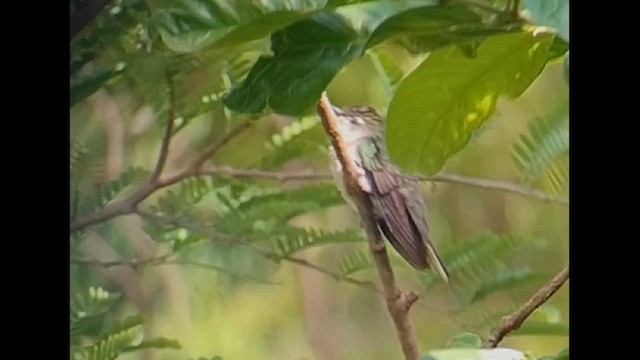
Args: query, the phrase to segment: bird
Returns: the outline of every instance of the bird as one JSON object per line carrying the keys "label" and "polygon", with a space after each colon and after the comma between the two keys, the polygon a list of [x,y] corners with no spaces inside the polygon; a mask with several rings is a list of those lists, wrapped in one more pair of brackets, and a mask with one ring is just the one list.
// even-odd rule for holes
{"label": "bird", "polygon": [[[449,284],[449,274],[430,237],[428,224],[425,213],[425,204],[420,192],[418,179],[403,173],[391,160],[384,141],[384,119],[373,107],[360,105],[344,108],[330,105],[337,119],[336,130],[344,142],[347,155],[357,173],[357,183],[360,188],[369,198],[378,228],[400,256],[415,269],[421,270],[430,269],[435,271],[445,282]],[[357,211],[354,199],[346,190],[343,178],[343,167],[337,156],[335,148],[329,143],[330,169],[339,191],[348,204]]]}

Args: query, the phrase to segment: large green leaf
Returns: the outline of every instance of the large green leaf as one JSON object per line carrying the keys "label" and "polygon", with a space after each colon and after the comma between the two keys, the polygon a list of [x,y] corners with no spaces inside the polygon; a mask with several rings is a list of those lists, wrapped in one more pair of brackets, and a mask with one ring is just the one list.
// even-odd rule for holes
{"label": "large green leaf", "polygon": [[298,115],[311,107],[317,99],[318,95],[323,91],[342,66],[352,57],[359,52],[359,47],[356,43],[357,34],[347,23],[343,17],[334,13],[321,13],[296,23],[272,35],[272,50],[274,55],[270,57],[260,57],[240,87],[234,89],[224,100],[225,105],[231,109],[241,112],[253,113],[261,111],[267,106],[276,112],[285,114]]}
{"label": "large green leaf", "polygon": [[497,349],[445,349],[433,350],[420,357],[420,360],[497,360],[525,360],[528,358],[521,352],[516,350],[505,348],[499,348]]}
{"label": "large green leaf", "polygon": [[450,156],[463,149],[473,134],[494,112],[498,96],[504,94],[514,98],[523,93],[540,73],[547,61],[549,49],[553,38],[552,34],[533,30],[519,33],[494,36],[485,40],[478,49],[477,56],[472,59],[466,56],[457,47],[449,47],[434,51],[429,57],[400,84],[389,106],[386,133],[388,148],[393,159],[406,170],[433,174],[440,170]]}
{"label": "large green leaf", "polygon": [[244,82],[233,90],[224,100],[226,106],[238,112],[253,113],[261,111],[266,107],[276,112],[292,115],[299,115],[310,109],[333,78],[344,65],[353,58],[362,55],[368,38],[377,26],[393,15],[410,9],[425,5],[424,1],[399,1],[384,1],[358,4],[341,7],[334,12],[325,11],[295,23],[271,35],[273,56],[262,56],[254,65]]}
{"label": "large green leaf", "polygon": [[159,3],[153,10],[157,15],[157,24],[164,43],[172,50],[182,52],[193,52],[208,46],[221,47],[238,44],[267,36],[272,33],[308,16],[312,13],[324,9],[327,0],[274,0],[262,1],[230,0],[186,0],[174,1],[166,0]]}
{"label": "large green leaf", "polygon": [[533,19],[537,24],[551,27],[555,29],[561,37],[568,41],[569,41],[569,0],[524,0],[525,8],[530,12]]}
{"label": "large green leaf", "polygon": [[367,47],[375,45],[385,40],[395,40],[413,52],[428,52],[444,46],[456,43],[463,43],[510,30],[514,26],[508,25],[499,27],[483,22],[481,16],[464,5],[452,5],[448,6],[427,6],[402,12],[388,18],[375,29],[368,41]]}

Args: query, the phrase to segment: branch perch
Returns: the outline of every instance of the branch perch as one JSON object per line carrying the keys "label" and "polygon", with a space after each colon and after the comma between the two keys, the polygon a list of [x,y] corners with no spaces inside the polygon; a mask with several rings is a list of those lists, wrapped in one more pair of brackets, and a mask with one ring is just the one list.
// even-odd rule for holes
{"label": "branch perch", "polygon": [[569,276],[569,268],[567,266],[557,274],[551,281],[536,292],[526,303],[513,313],[504,317],[499,325],[484,343],[484,348],[495,348],[509,332],[519,329],[523,323],[537,308],[543,304],[565,283]]}
{"label": "branch perch", "polygon": [[348,193],[353,197],[363,224],[364,229],[367,236],[369,247],[374,259],[376,267],[384,292],[388,310],[394,323],[403,352],[406,360],[416,360],[420,356],[413,328],[407,316],[411,306],[419,298],[415,292],[403,292],[397,287],[394,275],[386,249],[375,220],[370,200],[357,184],[357,173],[347,155],[346,147],[339,134],[335,129],[337,121],[325,91],[323,92],[317,106],[323,125],[336,151],[337,156],[343,168],[345,187]]}

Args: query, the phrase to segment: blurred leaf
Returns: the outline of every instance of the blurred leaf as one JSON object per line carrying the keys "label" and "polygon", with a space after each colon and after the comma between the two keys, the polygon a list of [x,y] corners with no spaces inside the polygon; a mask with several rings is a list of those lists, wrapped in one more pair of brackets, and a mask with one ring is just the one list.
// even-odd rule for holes
{"label": "blurred leaf", "polygon": [[311,108],[318,96],[326,87],[334,76],[347,61],[360,51],[360,47],[355,43],[357,36],[340,15],[328,13],[322,13],[296,23],[272,35],[272,48],[274,55],[270,57],[260,57],[241,86],[233,89],[223,101],[226,106],[233,110],[246,113],[256,113],[268,106],[275,112],[292,115],[298,115]]}
{"label": "blurred leaf", "polygon": [[567,41],[569,41],[569,0],[524,0],[524,6],[531,14],[535,22],[540,25],[552,27]]}
{"label": "blurred leaf", "polygon": [[569,49],[569,43],[565,41],[565,40],[558,36],[554,36],[553,41],[549,50],[549,54],[548,61],[551,62],[558,60],[563,59],[565,55]]}
{"label": "blurred leaf", "polygon": [[[541,243],[538,238],[527,236],[522,236],[510,234],[498,235],[490,233],[484,233],[476,236],[471,240],[459,242],[443,247],[441,253],[448,270],[451,275],[458,278],[458,282],[462,282],[461,286],[467,291],[473,291],[474,287],[493,277],[497,266],[503,266],[501,261],[515,251],[532,245]],[[418,273],[417,278],[427,291],[437,283],[438,277],[434,272]]]}
{"label": "blurred leaf", "polygon": [[79,360],[111,360],[115,359],[127,348],[131,346],[138,336],[134,329],[144,323],[144,317],[135,315],[127,318],[113,326],[110,331],[103,335],[94,344],[85,347],[79,352],[73,354],[72,358]]}
{"label": "blurred leaf", "polygon": [[465,56],[454,46],[434,51],[429,57],[400,84],[389,107],[386,125],[386,139],[390,154],[397,164],[408,171],[434,174],[442,168],[448,158],[464,148],[474,132],[493,114],[498,97],[502,94],[515,98],[524,92],[540,73],[546,63],[553,35],[546,33],[535,34],[528,32],[494,36],[484,41],[480,47],[476,58],[470,59]]}
{"label": "blurred leaf", "polygon": [[522,326],[518,329],[513,331],[508,335],[517,336],[521,335],[554,336],[569,336],[569,324],[565,323],[551,323],[535,321],[525,321]]}
{"label": "blurred leaf", "polygon": [[563,192],[568,185],[569,173],[569,126],[568,121],[569,103],[567,100],[547,115],[537,119],[529,124],[529,133],[521,135],[519,140],[512,148],[512,157],[523,177],[523,181],[529,184],[542,177],[551,188],[552,193],[559,194]]}
{"label": "blurred leaf", "polygon": [[110,293],[99,287],[98,288],[90,287],[86,293],[75,293],[70,300],[70,342],[73,344],[77,342],[80,336],[95,336],[99,334],[109,310],[115,306],[120,298],[120,293]]}
{"label": "blurred leaf", "polygon": [[471,304],[485,298],[490,294],[495,292],[513,288],[513,287],[528,283],[529,282],[544,279],[544,275],[527,268],[520,269],[500,269],[492,276],[478,285],[470,299]]}
{"label": "blurred leaf", "polygon": [[214,190],[213,180],[209,177],[204,177],[193,177],[185,179],[176,186],[169,190],[161,197],[157,201],[158,207],[161,211],[175,218],[180,217],[190,210],[206,196]]}
{"label": "blurred leaf", "polygon": [[481,348],[482,344],[482,339],[477,334],[469,332],[464,332],[454,336],[453,338],[449,340],[447,344],[447,348]]}
{"label": "blurred leaf", "polygon": [[386,89],[390,97],[392,96],[397,85],[400,82],[404,75],[403,70],[395,64],[393,59],[383,51],[373,49],[368,53],[377,70],[378,74]]}
{"label": "blurred leaf", "polygon": [[516,350],[504,348],[500,348],[496,349],[452,349],[434,350],[429,352],[425,355],[421,356],[419,360],[527,360],[526,356],[521,352]]}
{"label": "blurred leaf", "polygon": [[78,206],[80,214],[85,214],[96,210],[104,206],[111,201],[124,190],[139,182],[148,176],[148,172],[142,168],[132,167],[122,173],[118,179],[94,186],[85,193],[80,194],[79,206]]}
{"label": "blurred leaf", "polygon": [[161,1],[153,10],[158,16],[157,24],[164,43],[171,49],[178,52],[194,52],[208,46],[224,47],[238,44],[264,37],[297,21],[305,18],[311,14],[324,8],[327,0],[270,0],[258,2],[230,0],[191,0],[169,1]]}
{"label": "blurred leaf", "polygon": [[71,79],[70,84],[70,107],[72,107],[81,101],[106,85],[108,81],[116,77],[122,73],[124,69],[111,69],[99,68],[85,75],[80,74]]}
{"label": "blurred leaf", "polygon": [[325,231],[318,229],[303,229],[291,227],[279,228],[265,235],[274,246],[280,255],[289,255],[309,248],[332,243],[339,243],[361,242],[365,241],[360,231],[356,230],[332,231]]}
{"label": "blurred leaf", "polygon": [[373,269],[375,265],[368,251],[358,250],[353,250],[353,251],[341,257],[338,263],[338,267],[341,274],[345,276],[348,276],[360,271],[368,269]]}
{"label": "blurred leaf", "polygon": [[175,340],[162,337],[155,338],[144,340],[138,345],[125,347],[121,352],[131,352],[149,348],[162,349],[170,348],[175,349],[181,349],[181,346],[179,342]]}
{"label": "blurred leaf", "polygon": [[312,152],[316,152],[327,145],[324,144],[326,135],[322,127],[318,116],[307,116],[294,121],[289,125],[285,127],[277,134],[273,134],[270,140],[265,145],[265,150],[263,154],[262,167],[266,169],[275,169],[292,159],[306,154]]}
{"label": "blurred leaf", "polygon": [[404,46],[411,52],[416,53],[429,52],[441,47],[458,43],[468,43],[473,40],[481,39],[485,37],[513,30],[513,26],[497,27],[491,24],[483,23],[481,16],[464,5],[451,5],[443,6],[436,5],[422,7],[405,11],[390,17],[380,24],[371,35],[366,46],[368,48],[386,40],[393,40]]}
{"label": "blurred leaf", "polygon": [[539,360],[569,360],[569,349],[564,349],[556,355],[550,356],[544,356],[537,359]]}

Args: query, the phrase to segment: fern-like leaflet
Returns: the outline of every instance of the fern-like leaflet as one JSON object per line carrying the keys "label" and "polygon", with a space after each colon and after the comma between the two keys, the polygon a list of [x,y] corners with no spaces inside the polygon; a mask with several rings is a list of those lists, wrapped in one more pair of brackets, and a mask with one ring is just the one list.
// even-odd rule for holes
{"label": "fern-like leaflet", "polygon": [[568,186],[569,164],[569,139],[568,116],[568,104],[565,103],[547,116],[537,119],[529,124],[529,133],[521,135],[519,142],[513,145],[512,152],[512,158],[522,174],[525,182],[530,183],[542,178],[554,194],[562,194]]}
{"label": "fern-like leaflet", "polygon": [[144,317],[137,315],[133,315],[120,322],[115,323],[108,332],[99,337],[93,344],[86,346],[79,350],[73,353],[71,358],[75,360],[113,360],[118,358],[121,354],[147,348],[167,348],[180,349],[180,344],[174,340],[163,338],[157,338],[140,340],[142,335],[140,331],[139,327],[144,324]]}

